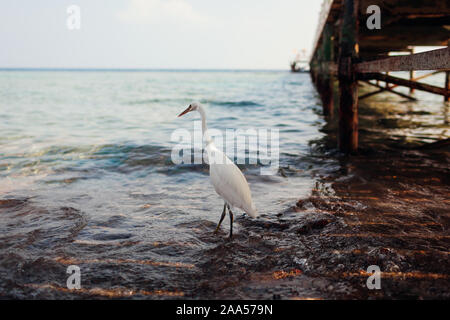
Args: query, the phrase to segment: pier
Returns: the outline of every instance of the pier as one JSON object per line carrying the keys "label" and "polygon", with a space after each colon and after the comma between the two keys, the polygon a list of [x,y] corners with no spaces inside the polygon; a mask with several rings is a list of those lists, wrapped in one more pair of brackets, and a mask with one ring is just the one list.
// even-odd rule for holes
{"label": "pier", "polygon": [[[352,153],[358,150],[358,101],[382,92],[387,92],[401,96],[409,100],[417,100],[412,94],[415,89],[443,96],[444,101],[450,101],[450,49],[449,45],[450,31],[450,2],[439,0],[324,0],[322,7],[310,62],[311,77],[321,97],[324,115],[332,117],[335,109],[334,101],[338,101],[339,132],[338,144],[341,152]],[[418,82],[423,78],[445,71],[445,82],[441,87]],[[359,81],[376,88],[376,91],[359,96],[358,89]],[[420,53],[414,53],[413,48],[417,46],[445,46],[447,47]],[[392,76],[388,73],[396,71],[409,71],[409,79]],[[410,88],[409,95],[394,90],[398,85]],[[371,29],[367,20],[379,18],[379,26]],[[431,72],[416,78],[415,71],[429,70]],[[338,82],[338,97],[334,97],[334,84]],[[392,53],[404,53],[401,55],[389,55]],[[385,84],[380,86],[380,81]]]}

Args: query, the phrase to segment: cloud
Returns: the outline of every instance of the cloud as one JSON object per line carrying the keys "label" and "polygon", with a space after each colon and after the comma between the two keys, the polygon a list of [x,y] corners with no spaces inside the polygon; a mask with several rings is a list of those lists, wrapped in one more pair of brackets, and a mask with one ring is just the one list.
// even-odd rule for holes
{"label": "cloud", "polygon": [[127,8],[123,11],[118,13],[119,19],[126,22],[136,24],[157,24],[161,23],[182,24],[205,24],[209,19],[205,16],[194,10],[190,4],[184,0],[131,0]]}

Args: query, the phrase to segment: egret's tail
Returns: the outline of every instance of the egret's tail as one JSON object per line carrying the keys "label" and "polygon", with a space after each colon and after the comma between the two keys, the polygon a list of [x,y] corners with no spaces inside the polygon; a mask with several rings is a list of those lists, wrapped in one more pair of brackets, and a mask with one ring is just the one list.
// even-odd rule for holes
{"label": "egret's tail", "polygon": [[257,210],[254,204],[252,202],[251,208],[247,209],[246,212],[249,215],[253,218],[256,218],[258,214],[257,211]]}

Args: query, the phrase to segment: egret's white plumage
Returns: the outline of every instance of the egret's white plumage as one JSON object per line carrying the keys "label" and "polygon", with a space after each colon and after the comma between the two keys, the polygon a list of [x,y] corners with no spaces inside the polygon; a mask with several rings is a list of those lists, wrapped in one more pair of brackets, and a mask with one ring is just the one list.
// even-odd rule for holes
{"label": "egret's white plumage", "polygon": [[225,155],[215,147],[213,143],[209,143],[206,148],[209,159],[216,158],[225,160],[221,163],[210,163],[210,178],[216,192],[229,204],[234,207],[240,208],[252,217],[255,218],[257,215],[256,209],[253,203],[249,186],[244,176],[238,167]]}
{"label": "egret's white plumage", "polygon": [[[203,107],[198,103],[192,103],[188,108],[179,115],[180,116],[192,111],[198,111],[202,119],[202,127],[203,135],[206,141],[206,149],[210,166],[210,180],[216,192],[224,199],[225,203],[221,219],[217,228],[219,227],[225,215],[225,208],[228,207],[230,215],[230,221],[232,225],[233,218],[230,206],[239,208],[254,218],[257,216],[257,211],[255,206],[252,201],[251,192],[247,182],[243,174],[240,170],[221,150],[217,149],[212,140],[207,134],[206,117]],[[232,234],[232,226],[230,226],[230,237]]]}

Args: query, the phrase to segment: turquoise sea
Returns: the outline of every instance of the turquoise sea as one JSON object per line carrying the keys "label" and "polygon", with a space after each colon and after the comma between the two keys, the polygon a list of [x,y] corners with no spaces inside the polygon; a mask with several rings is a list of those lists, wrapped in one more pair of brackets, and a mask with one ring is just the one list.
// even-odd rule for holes
{"label": "turquoise sea", "polygon": [[[178,71],[19,71],[0,71],[0,200],[6,213],[2,213],[0,252],[1,293],[10,292],[9,281],[19,281],[21,286],[30,283],[64,285],[66,277],[59,262],[74,260],[73,264],[112,259],[112,270],[97,271],[85,277],[94,283],[97,277],[122,277],[117,285],[137,290],[142,289],[135,278],[143,277],[153,283],[155,289],[180,290],[187,292],[194,289],[188,285],[176,285],[180,272],[174,265],[179,264],[190,266],[187,271],[198,268],[201,253],[216,247],[218,241],[225,241],[229,221],[224,222],[223,232],[216,237],[212,233],[221,213],[223,203],[210,184],[207,165],[176,165],[171,162],[172,131],[181,128],[191,131],[198,115],[176,118],[192,101],[200,101],[206,107],[209,127],[216,129],[278,129],[280,138],[280,169],[270,176],[260,176],[260,165],[240,165],[250,184],[257,208],[262,216],[270,217],[292,206],[298,198],[309,194],[314,185],[315,160],[309,157],[310,141],[324,136],[319,130],[323,124],[319,102],[308,74],[293,74],[282,71]],[[10,264],[36,263],[43,265],[34,276],[36,281],[24,280],[8,268]],[[139,262],[126,270],[116,262],[128,259]],[[95,286],[108,287],[113,280],[98,281]],[[237,219],[235,230],[237,239],[243,227]],[[60,270],[55,273],[51,268],[56,264]],[[103,262],[98,268],[104,268],[107,263]],[[17,295],[24,294],[22,286]]]}

